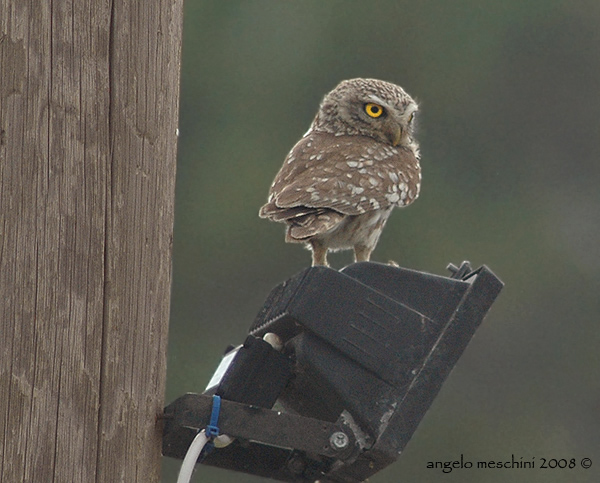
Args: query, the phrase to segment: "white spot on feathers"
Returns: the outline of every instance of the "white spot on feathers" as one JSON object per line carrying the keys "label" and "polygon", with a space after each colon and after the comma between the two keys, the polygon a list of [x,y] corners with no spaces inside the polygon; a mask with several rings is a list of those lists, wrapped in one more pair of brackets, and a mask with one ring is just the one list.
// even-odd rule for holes
{"label": "white spot on feathers", "polygon": [[390,194],[386,194],[385,196],[388,201],[393,204],[398,202],[400,200],[400,196],[396,193],[392,193]]}

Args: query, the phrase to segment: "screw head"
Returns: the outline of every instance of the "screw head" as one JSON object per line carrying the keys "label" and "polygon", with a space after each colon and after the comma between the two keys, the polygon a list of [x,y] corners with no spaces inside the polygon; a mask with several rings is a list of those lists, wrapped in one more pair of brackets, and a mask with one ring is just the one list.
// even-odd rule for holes
{"label": "screw head", "polygon": [[300,475],[304,472],[306,465],[302,458],[295,454],[287,463],[287,467],[290,472],[295,475]]}
{"label": "screw head", "polygon": [[330,438],[330,443],[333,448],[337,450],[341,450],[346,448],[349,443],[349,438],[345,433],[341,432],[334,432]]}

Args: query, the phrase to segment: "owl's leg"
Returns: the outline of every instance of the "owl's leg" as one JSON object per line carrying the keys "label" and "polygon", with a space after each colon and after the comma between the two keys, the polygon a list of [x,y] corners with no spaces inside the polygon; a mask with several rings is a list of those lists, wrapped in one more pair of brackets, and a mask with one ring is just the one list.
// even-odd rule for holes
{"label": "owl's leg", "polygon": [[373,249],[365,246],[359,245],[355,245],[354,248],[355,262],[368,261],[370,260],[371,252],[372,254]]}
{"label": "owl's leg", "polygon": [[327,254],[328,248],[321,242],[313,239],[309,242],[311,247],[312,253],[312,266],[321,265],[325,266],[329,266],[327,260]]}

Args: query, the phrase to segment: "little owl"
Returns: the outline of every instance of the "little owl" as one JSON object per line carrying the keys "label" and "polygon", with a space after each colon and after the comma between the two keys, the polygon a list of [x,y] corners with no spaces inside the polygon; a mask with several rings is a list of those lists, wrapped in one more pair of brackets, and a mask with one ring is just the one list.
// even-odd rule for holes
{"label": "little owl", "polygon": [[414,136],[413,120],[418,109],[416,102],[399,86],[379,80],[358,78],[342,82],[325,96],[308,131],[289,153],[271,186],[267,203],[260,210],[260,217],[287,224],[285,242],[303,243],[312,249],[312,265],[327,265],[327,252],[353,248],[356,261],[368,261],[393,208],[406,206],[414,201],[419,194],[421,177],[419,148]]}

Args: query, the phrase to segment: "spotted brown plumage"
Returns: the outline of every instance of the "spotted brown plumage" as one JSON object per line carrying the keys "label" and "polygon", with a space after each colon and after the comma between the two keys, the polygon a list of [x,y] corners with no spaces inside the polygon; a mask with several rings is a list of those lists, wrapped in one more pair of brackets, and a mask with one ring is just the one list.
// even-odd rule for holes
{"label": "spotted brown plumage", "polygon": [[357,262],[369,259],[392,209],[410,204],[417,198],[420,188],[421,176],[418,145],[413,137],[413,119],[417,109],[416,102],[398,86],[373,79],[354,79],[341,83],[325,97],[309,130],[288,154],[270,189],[268,202],[261,208],[259,216],[287,224],[286,242],[306,243],[313,252],[313,265],[327,265],[327,251],[353,248]]}

